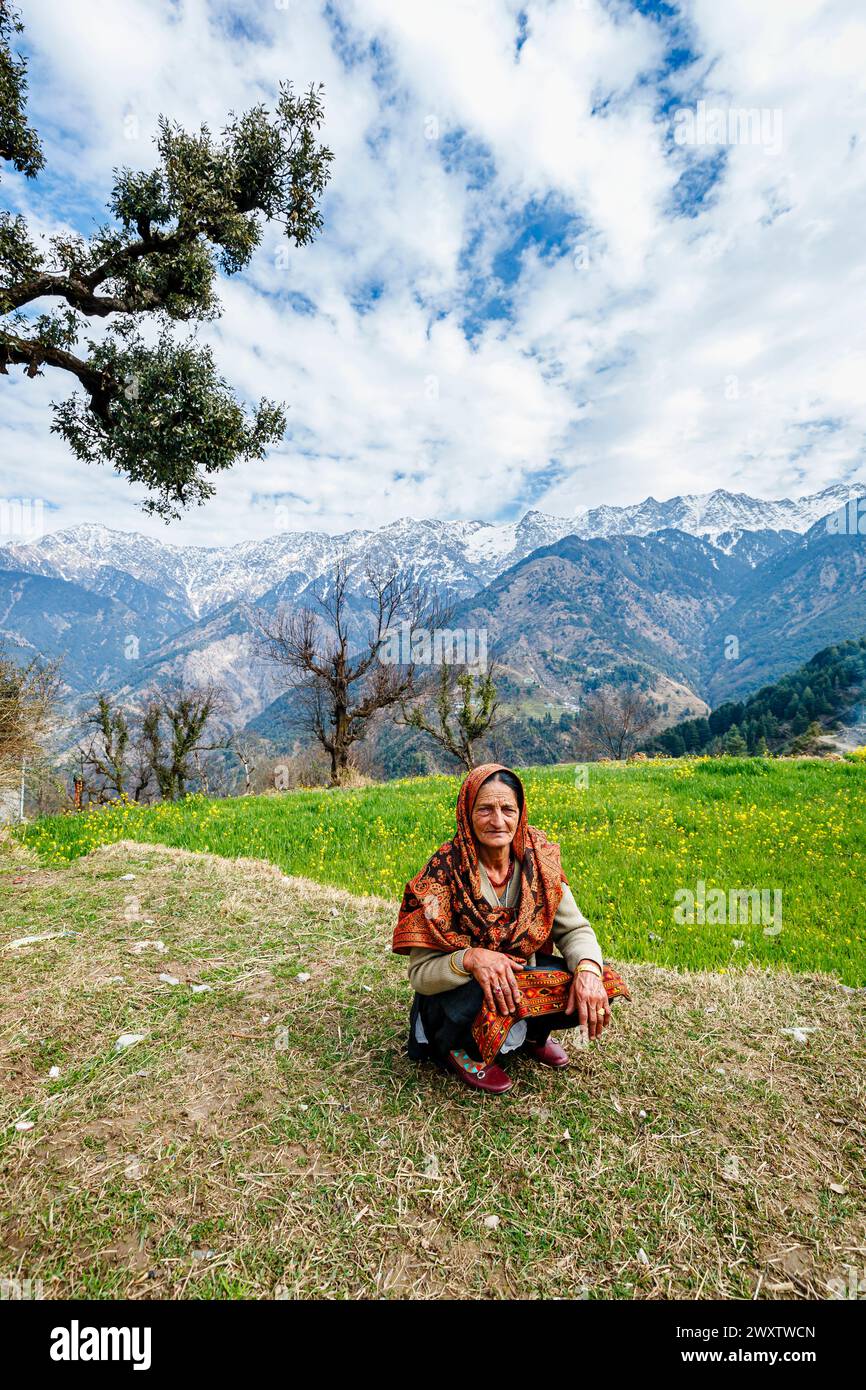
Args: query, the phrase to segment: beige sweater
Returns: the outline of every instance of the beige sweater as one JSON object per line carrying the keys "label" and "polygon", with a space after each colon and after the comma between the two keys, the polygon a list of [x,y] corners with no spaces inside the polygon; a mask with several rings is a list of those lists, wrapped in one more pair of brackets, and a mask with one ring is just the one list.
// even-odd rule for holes
{"label": "beige sweater", "polygon": [[[569,887],[563,884],[563,896],[553,921],[552,935],[557,950],[563,957],[569,970],[573,971],[582,960],[593,960],[602,968],[603,959],[598,941],[591,926],[580,910]],[[471,976],[457,969],[462,961],[462,952],[441,952],[415,946],[409,953],[408,973],[410,984],[416,992],[427,995],[443,992],[468,981]],[[521,877],[516,872],[509,883],[504,904],[513,910],[519,900]],[[479,864],[482,890],[487,901],[494,907],[499,900],[483,866]],[[535,963],[534,954],[526,961],[529,967]]]}

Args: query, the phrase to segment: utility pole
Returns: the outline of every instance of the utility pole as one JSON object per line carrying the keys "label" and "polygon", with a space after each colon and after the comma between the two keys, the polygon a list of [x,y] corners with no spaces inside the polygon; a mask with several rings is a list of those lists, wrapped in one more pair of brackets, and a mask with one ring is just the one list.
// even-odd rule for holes
{"label": "utility pole", "polygon": [[19,823],[23,823],[24,817],[25,778],[26,758],[22,756],[19,808]]}

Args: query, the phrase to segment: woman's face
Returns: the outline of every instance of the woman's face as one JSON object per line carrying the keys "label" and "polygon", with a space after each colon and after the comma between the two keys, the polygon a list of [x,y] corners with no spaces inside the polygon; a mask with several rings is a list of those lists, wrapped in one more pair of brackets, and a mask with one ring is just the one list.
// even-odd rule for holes
{"label": "woman's face", "polygon": [[502,782],[491,781],[482,785],[474,803],[471,820],[473,832],[477,841],[490,848],[500,848],[510,845],[516,832],[519,818],[519,806],[514,792]]}

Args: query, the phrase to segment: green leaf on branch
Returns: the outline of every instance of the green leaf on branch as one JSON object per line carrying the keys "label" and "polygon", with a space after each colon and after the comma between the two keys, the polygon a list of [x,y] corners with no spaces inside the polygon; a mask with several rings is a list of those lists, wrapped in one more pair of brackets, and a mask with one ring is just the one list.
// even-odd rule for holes
{"label": "green leaf on branch", "polygon": [[209,478],[243,459],[262,458],[268,446],[281,438],[286,425],[283,408],[263,398],[249,416],[217,372],[210,349],[193,341],[178,343],[164,330],[155,346],[144,343],[133,324],[112,328],[101,343],[90,343],[89,367],[101,378],[101,388],[89,403],[77,394],[54,408],[53,430],[64,438],[78,458],[89,463],[108,463],[132,482],[143,484],[150,494],[143,508],[168,520],[179,516],[183,508],[203,502],[215,492]]}

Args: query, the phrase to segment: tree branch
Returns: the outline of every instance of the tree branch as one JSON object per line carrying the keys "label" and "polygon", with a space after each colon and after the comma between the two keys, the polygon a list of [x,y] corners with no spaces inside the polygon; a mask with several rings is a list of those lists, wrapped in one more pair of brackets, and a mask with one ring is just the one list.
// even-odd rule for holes
{"label": "tree branch", "polygon": [[22,365],[26,367],[26,375],[31,378],[41,374],[40,368],[44,365],[53,366],[74,374],[90,395],[90,406],[94,413],[106,423],[110,423],[108,406],[112,392],[116,389],[116,384],[108,374],[94,368],[86,361],[58,347],[10,334],[5,330],[0,330],[0,374],[8,376],[8,365]]}

